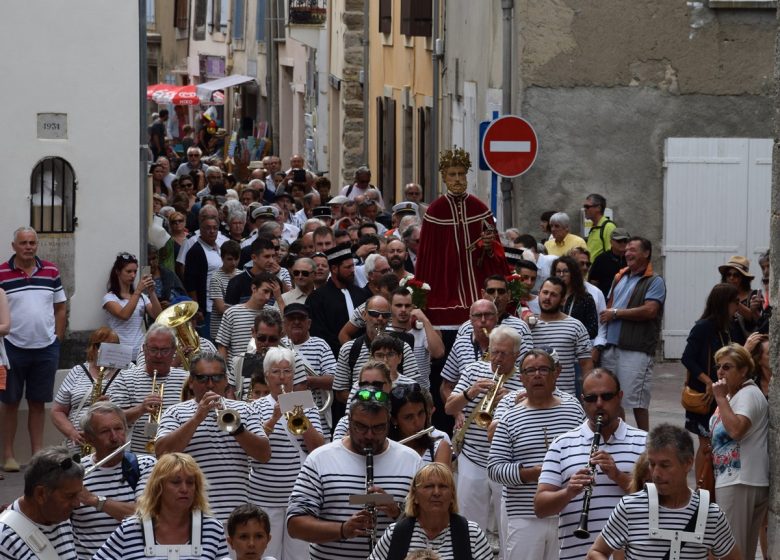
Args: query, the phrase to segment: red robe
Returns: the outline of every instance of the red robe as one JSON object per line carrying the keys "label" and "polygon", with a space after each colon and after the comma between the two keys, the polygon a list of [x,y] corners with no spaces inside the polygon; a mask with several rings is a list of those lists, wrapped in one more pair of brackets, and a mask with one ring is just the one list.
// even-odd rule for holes
{"label": "red robe", "polygon": [[486,255],[481,243],[477,244],[481,237],[484,219],[493,225],[494,221],[492,213],[477,197],[470,195],[455,197],[448,193],[433,201],[423,219],[414,277],[432,286],[427,301],[426,314],[435,326],[458,326],[468,319],[471,304],[479,298],[485,277],[497,274],[506,276],[510,271],[499,243],[495,241],[492,258]]}

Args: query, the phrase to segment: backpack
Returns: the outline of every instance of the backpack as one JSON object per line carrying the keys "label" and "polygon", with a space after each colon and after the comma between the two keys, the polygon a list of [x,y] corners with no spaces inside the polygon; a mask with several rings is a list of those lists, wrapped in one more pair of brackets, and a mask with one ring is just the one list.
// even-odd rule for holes
{"label": "backpack", "polygon": [[[450,534],[454,560],[472,560],[472,555],[468,523],[466,518],[454,513],[450,515]],[[401,520],[395,524],[386,560],[403,560],[408,552],[415,524],[417,518],[410,517]]]}

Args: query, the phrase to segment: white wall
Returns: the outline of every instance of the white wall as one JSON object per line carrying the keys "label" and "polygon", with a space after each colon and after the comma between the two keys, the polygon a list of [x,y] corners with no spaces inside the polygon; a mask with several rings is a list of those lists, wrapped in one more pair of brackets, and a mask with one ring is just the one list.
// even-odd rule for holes
{"label": "white wall", "polygon": [[[75,252],[72,261],[56,263],[75,271],[75,290],[70,294],[70,330],[88,330],[102,324],[101,297],[105,293],[108,273],[117,252],[124,250],[139,254],[139,188],[138,14],[136,1],[108,2],[101,0],[28,0],[4,12],[4,29],[0,43],[5,54],[0,102],[6,114],[0,148],[3,158],[2,204],[0,208],[0,258],[7,259],[11,255],[10,242],[14,228],[29,224],[30,175],[36,163],[45,156],[60,156],[71,163],[77,178]],[[36,115],[41,112],[68,113],[68,140],[37,140],[36,135]]]}

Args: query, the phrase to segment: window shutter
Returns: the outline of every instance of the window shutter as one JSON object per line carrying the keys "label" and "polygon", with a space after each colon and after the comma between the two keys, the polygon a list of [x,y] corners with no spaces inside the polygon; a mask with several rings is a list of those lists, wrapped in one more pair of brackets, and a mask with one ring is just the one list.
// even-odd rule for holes
{"label": "window shutter", "polygon": [[244,11],[244,0],[234,0],[234,9],[232,27],[232,34],[234,39],[244,39],[244,26],[245,22]]}
{"label": "window shutter", "polygon": [[257,42],[264,42],[266,35],[266,0],[257,0],[255,38]]}
{"label": "window shutter", "polygon": [[432,34],[432,0],[418,0],[411,4],[411,25],[409,35],[414,36],[430,37]]}
{"label": "window shutter", "polygon": [[381,33],[388,34],[392,33],[392,0],[380,0],[379,9],[379,30]]}
{"label": "window shutter", "polygon": [[408,36],[412,35],[412,0],[401,0],[401,20],[400,29],[402,34]]}
{"label": "window shutter", "polygon": [[176,28],[182,30],[186,30],[188,23],[188,0],[175,0],[175,8],[174,19]]}

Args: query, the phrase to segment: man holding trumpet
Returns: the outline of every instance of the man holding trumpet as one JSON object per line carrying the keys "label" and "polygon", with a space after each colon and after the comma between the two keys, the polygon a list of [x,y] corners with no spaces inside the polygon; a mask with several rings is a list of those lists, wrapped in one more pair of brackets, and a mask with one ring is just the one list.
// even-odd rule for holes
{"label": "man holding trumpet", "polygon": [[501,519],[501,484],[488,480],[487,463],[490,445],[487,432],[496,405],[508,391],[522,388],[520,377],[515,370],[522,340],[519,333],[511,327],[503,325],[495,328],[489,335],[490,362],[476,361],[463,371],[453,391],[445,404],[446,413],[453,416],[464,413],[465,422],[453,439],[453,449],[460,444],[462,451],[458,459],[458,471],[457,490],[461,514],[467,518],[478,523],[485,532],[489,530],[489,513],[492,507],[496,521]]}
{"label": "man holding trumpet", "polygon": [[[638,458],[645,450],[647,433],[626,424],[620,417],[622,393],[617,377],[608,370],[598,367],[584,377],[582,398],[587,420],[581,426],[560,436],[552,442],[545,456],[534,502],[534,511],[539,518],[559,515],[558,532],[561,560],[584,558],[618,501],[627,493],[631,479],[631,471]],[[596,437],[597,425],[600,436]]]}
{"label": "man holding trumpet", "polygon": [[225,399],[224,395],[228,385],[225,361],[219,354],[201,353],[192,358],[189,383],[194,397],[169,408],[162,416],[155,448],[158,458],[169,452],[183,452],[192,456],[199,464],[209,483],[209,501],[215,517],[225,523],[234,508],[246,503],[249,468],[248,456],[260,462],[269,461],[271,454],[270,444],[257,415],[251,413],[248,403]]}

